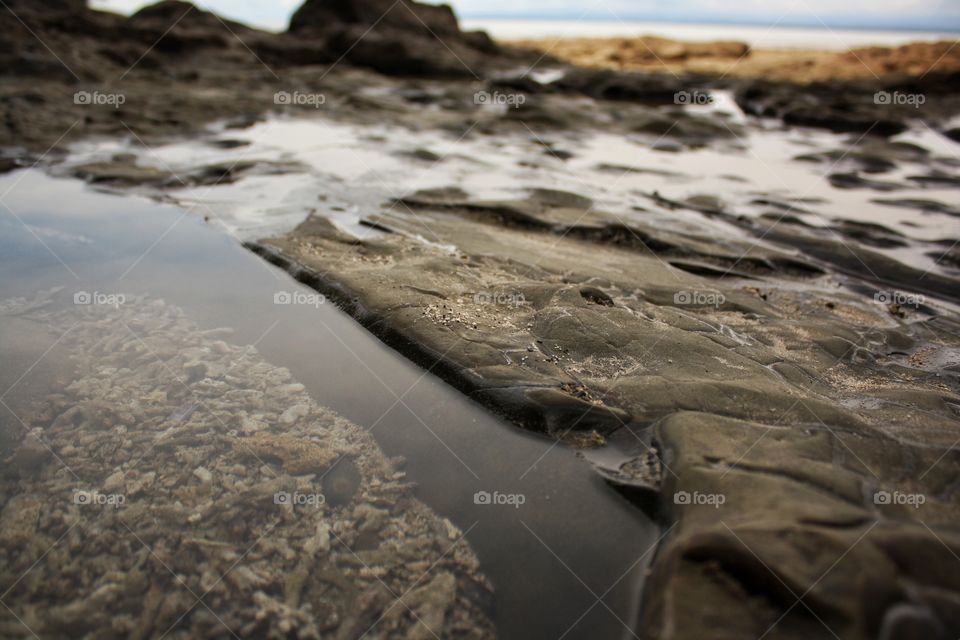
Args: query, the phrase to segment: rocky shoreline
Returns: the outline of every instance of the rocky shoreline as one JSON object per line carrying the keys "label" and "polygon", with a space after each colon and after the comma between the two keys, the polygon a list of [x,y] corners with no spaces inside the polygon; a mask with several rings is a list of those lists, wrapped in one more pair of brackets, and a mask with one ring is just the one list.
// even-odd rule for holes
{"label": "rocky shoreline", "polygon": [[[950,238],[922,243],[941,268],[927,269],[884,252],[918,244],[881,225],[846,220],[815,225],[809,203],[756,192],[753,204],[767,213],[749,217],[709,197],[674,200],[655,191],[641,194],[657,212],[686,212],[739,231],[731,238],[625,219],[581,193],[537,188],[514,200],[483,200],[452,186],[414,192],[359,215],[371,237],[355,237],[318,213],[285,235],[247,244],[249,248],[331,298],[385,342],[515,424],[582,449],[587,460],[615,435],[629,434],[650,450],[611,469],[596,465],[602,477],[670,530],[652,566],[635,632],[643,638],[742,637],[955,638],[960,631],[960,515],[956,501],[960,434],[960,285]],[[802,162],[825,165],[834,188],[878,191],[889,206],[957,215],[947,202],[897,199],[889,194],[915,183],[957,186],[956,165],[917,146],[887,139],[918,125],[956,141],[953,119],[960,111],[957,70],[804,83],[696,72],[679,77],[583,68],[460,32],[451,13],[403,2],[367,39],[358,37],[384,10],[380,3],[307,3],[285,35],[258,32],[175,2],[166,2],[127,19],[89,11],[77,2],[11,5],[51,45],[47,53],[6,15],[11,72],[0,86],[7,170],[38,160],[55,164],[69,143],[93,136],[132,136],[150,147],[221,121],[237,132],[271,113],[482,136],[532,135],[552,161],[571,153],[546,141],[553,132],[590,131],[656,137],[655,149],[678,154],[741,144],[750,124],[687,108],[695,97],[728,91],[746,116],[853,135],[844,150],[813,149]],[[226,185],[249,171],[293,171],[291,164],[207,165],[187,174],[137,165],[134,157],[119,155],[94,163],[57,169],[103,188],[141,190],[157,197],[188,185]],[[445,580],[421,600],[466,617],[422,613],[454,628],[449,637],[489,637],[492,632],[481,606],[484,588],[475,560],[465,548]],[[295,627],[311,638],[311,616],[278,601],[266,620],[247,620],[241,607],[234,624],[281,634]],[[400,501],[419,515],[413,524],[391,511],[376,517],[392,532],[413,526],[414,546],[438,526],[406,492]],[[117,108],[93,108],[73,101],[78,89],[124,96]],[[104,55],[95,39],[124,32],[126,54]],[[286,451],[277,441],[292,426],[281,423],[262,444],[262,453]],[[11,522],[41,514],[36,505],[11,501]],[[278,93],[323,96],[322,105],[277,102]],[[924,97],[924,106],[877,101],[881,93]],[[389,485],[380,459],[359,471]],[[41,521],[55,533],[70,519],[58,511]],[[877,178],[900,165],[917,169],[905,179]],[[414,620],[396,620],[396,634],[420,634]],[[174,23],[167,44],[137,55]],[[398,568],[394,590],[405,591],[411,577]],[[312,404],[308,414],[321,421],[337,421]],[[515,104],[484,104],[496,96],[513,97]],[[169,84],[161,96],[154,85],[160,76]],[[642,170],[610,164],[615,174]],[[59,65],[51,50],[69,51]],[[403,556],[380,553],[385,564]]]}
{"label": "rocky shoreline", "polygon": [[[331,14],[314,14],[311,2],[294,17],[295,29],[277,35],[223,20],[186,2],[165,0],[128,18],[85,8],[84,0],[59,0],[38,5],[28,0],[17,0],[0,16],[5,53],[0,58],[5,70],[0,87],[0,142],[4,163],[10,168],[64,152],[71,143],[93,137],[135,136],[147,144],[198,133],[217,121],[241,128],[275,112],[314,114],[360,123],[394,122],[402,125],[464,131],[479,120],[479,131],[583,129],[646,131],[701,143],[725,132],[669,126],[684,113],[630,118],[637,106],[685,106],[679,96],[708,98],[711,91],[730,90],[749,114],[782,119],[786,124],[889,136],[902,131],[917,117],[950,135],[950,117],[957,112],[959,79],[952,48],[921,75],[906,73],[915,67],[913,50],[885,51],[891,61],[884,66],[898,72],[833,81],[799,82],[774,78],[764,71],[742,77],[687,69],[671,74],[632,73],[628,70],[578,68],[547,53],[495,43],[482,34],[460,32],[452,13],[428,11],[415,17],[420,5],[403,0],[387,12],[390,2],[339,3]],[[493,119],[477,94],[524,96],[524,102]],[[911,103],[875,101],[877,91],[926,98],[921,112]],[[583,98],[613,102],[617,108],[597,114]],[[107,52],[100,44],[107,37],[115,46]],[[559,79],[538,81],[541,70]],[[294,96],[317,97],[299,104]],[[165,91],[157,92],[157,79],[162,79]],[[374,25],[371,16],[387,16]]]}

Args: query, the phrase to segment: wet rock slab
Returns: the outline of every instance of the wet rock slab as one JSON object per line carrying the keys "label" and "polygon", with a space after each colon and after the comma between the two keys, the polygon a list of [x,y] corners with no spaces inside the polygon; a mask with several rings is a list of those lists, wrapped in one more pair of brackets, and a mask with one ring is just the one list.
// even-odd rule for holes
{"label": "wet rock slab", "polygon": [[0,303],[0,317],[15,316],[59,337],[76,360],[72,378],[54,383],[48,398],[20,411],[23,430],[8,436],[0,482],[0,582],[7,608],[0,615],[1,637],[165,637],[350,638],[492,638],[491,590],[460,530],[418,501],[396,462],[384,457],[368,432],[314,403],[288,371],[266,363],[253,348],[229,343],[229,330],[201,331],[176,308],[156,300],[130,299],[118,308],[91,306],[58,310],[55,297]]}
{"label": "wet rock slab", "polygon": [[[642,457],[600,474],[642,507],[655,510],[668,528],[653,568],[637,630],[651,637],[701,637],[707,627],[721,637],[808,638],[835,634],[847,638],[900,637],[916,628],[945,638],[959,629],[960,584],[950,566],[960,548],[955,480],[960,464],[954,445],[960,434],[960,384],[955,357],[960,350],[960,324],[950,307],[877,297],[877,288],[837,275],[817,256],[777,251],[740,240],[707,238],[625,222],[576,194],[537,189],[516,201],[477,201],[455,188],[413,194],[366,220],[380,232],[369,239],[347,235],[323,218],[311,217],[292,233],[250,247],[334,299],[388,343],[519,425],[548,433],[575,446],[596,447],[626,429],[649,439],[657,461]],[[896,239],[867,224],[837,228],[878,242]]]}
{"label": "wet rock slab", "polygon": [[102,187],[125,188],[145,187],[155,189],[173,189],[200,186],[213,186],[231,184],[243,177],[254,175],[280,175],[305,170],[303,166],[296,163],[249,160],[245,160],[206,165],[185,171],[175,171],[169,165],[158,163],[153,166],[145,166],[137,163],[137,157],[132,154],[116,154],[111,159],[73,166],[56,168],[55,172],[74,176],[94,185]]}

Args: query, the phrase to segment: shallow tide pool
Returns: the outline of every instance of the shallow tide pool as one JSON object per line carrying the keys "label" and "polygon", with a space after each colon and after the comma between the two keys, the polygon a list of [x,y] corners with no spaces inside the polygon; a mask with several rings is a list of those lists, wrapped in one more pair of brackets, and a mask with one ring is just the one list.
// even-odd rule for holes
{"label": "shallow tide pool", "polygon": [[[572,451],[497,420],[457,392],[392,352],[332,305],[309,297],[313,293],[242,248],[232,237],[173,206],[158,204],[138,196],[95,193],[77,180],[52,178],[35,169],[5,175],[0,182],[6,208],[0,218],[0,300],[31,299],[50,290],[53,308],[78,315],[85,304],[142,304],[161,299],[179,309],[203,331],[216,331],[232,344],[251,345],[272,365],[287,368],[313,399],[370,431],[387,456],[403,456],[418,498],[464,531],[495,591],[495,618],[500,638],[630,638],[646,569],[660,530],[607,485]],[[44,400],[56,380],[74,383],[73,357],[63,334],[40,322],[17,317],[18,302],[8,303],[0,327],[0,389],[4,403],[0,410],[1,444],[5,458],[24,425],[20,416],[31,403]],[[478,491],[515,497],[507,504],[485,504]],[[120,310],[113,317],[107,308],[104,318],[119,334],[126,330]],[[275,304],[277,295],[288,294],[295,304]],[[7,485],[6,496],[18,489]]]}

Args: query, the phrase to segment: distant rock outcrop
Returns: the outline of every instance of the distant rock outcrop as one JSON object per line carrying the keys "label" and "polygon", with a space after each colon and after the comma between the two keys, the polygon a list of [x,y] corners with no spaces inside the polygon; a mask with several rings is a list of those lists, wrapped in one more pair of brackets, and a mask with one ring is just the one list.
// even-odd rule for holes
{"label": "distant rock outcrop", "polygon": [[300,32],[320,29],[325,30],[333,26],[356,26],[396,30],[425,37],[433,35],[458,37],[460,30],[455,16],[449,5],[429,5],[403,0],[398,2],[391,0],[307,0],[293,16],[290,23],[290,32]]}
{"label": "distant rock outcrop", "polygon": [[351,63],[372,68],[386,74],[401,75],[477,76],[486,56],[499,53],[498,46],[483,32],[461,32],[454,11],[448,5],[428,5],[408,0],[308,0],[291,18],[289,33],[297,36],[315,38],[324,42],[328,51],[338,59],[342,57]]}
{"label": "distant rock outcrop", "polygon": [[[482,70],[498,63],[506,54],[483,32],[461,32],[454,11],[447,5],[429,5],[406,0],[309,0],[294,14],[288,33],[268,33],[225,19],[183,0],[165,0],[142,9],[129,17],[89,9],[85,0],[9,0],[0,11],[0,52],[0,63],[7,62],[14,75],[62,75],[64,79],[100,80],[115,76],[134,65],[155,69],[181,66],[201,51],[205,66],[247,64],[250,51],[273,67],[339,63],[370,68],[389,75],[481,78]],[[217,48],[223,52],[210,56]]]}
{"label": "distant rock outcrop", "polygon": [[69,12],[78,13],[84,11],[87,5],[86,0],[44,0],[42,3],[35,0],[6,0],[4,4],[14,13],[27,12],[25,13],[42,12],[46,13],[55,12]]}
{"label": "distant rock outcrop", "polygon": [[191,3],[180,0],[164,0],[156,4],[145,7],[134,14],[127,20],[126,27],[129,33],[138,40],[153,43],[160,53],[188,53],[210,48],[228,48],[232,46],[243,46],[238,37],[253,44],[259,42],[261,35],[269,39],[272,34],[266,34],[242,24],[222,18]]}

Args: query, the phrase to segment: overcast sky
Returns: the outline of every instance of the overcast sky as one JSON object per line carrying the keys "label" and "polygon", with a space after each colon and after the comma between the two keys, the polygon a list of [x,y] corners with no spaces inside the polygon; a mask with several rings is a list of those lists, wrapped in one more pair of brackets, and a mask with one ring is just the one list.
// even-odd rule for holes
{"label": "overcast sky", "polygon": [[[874,26],[924,28],[943,30],[960,30],[960,0],[577,0],[454,0],[450,2],[461,16],[494,15],[555,16],[578,17],[599,20],[655,19],[693,21],[754,21],[769,24],[803,24],[818,25],[822,22],[831,26]],[[194,4],[248,24],[275,29],[282,29],[301,0],[198,0]],[[141,0],[90,0],[91,6],[128,13],[152,2]]]}

